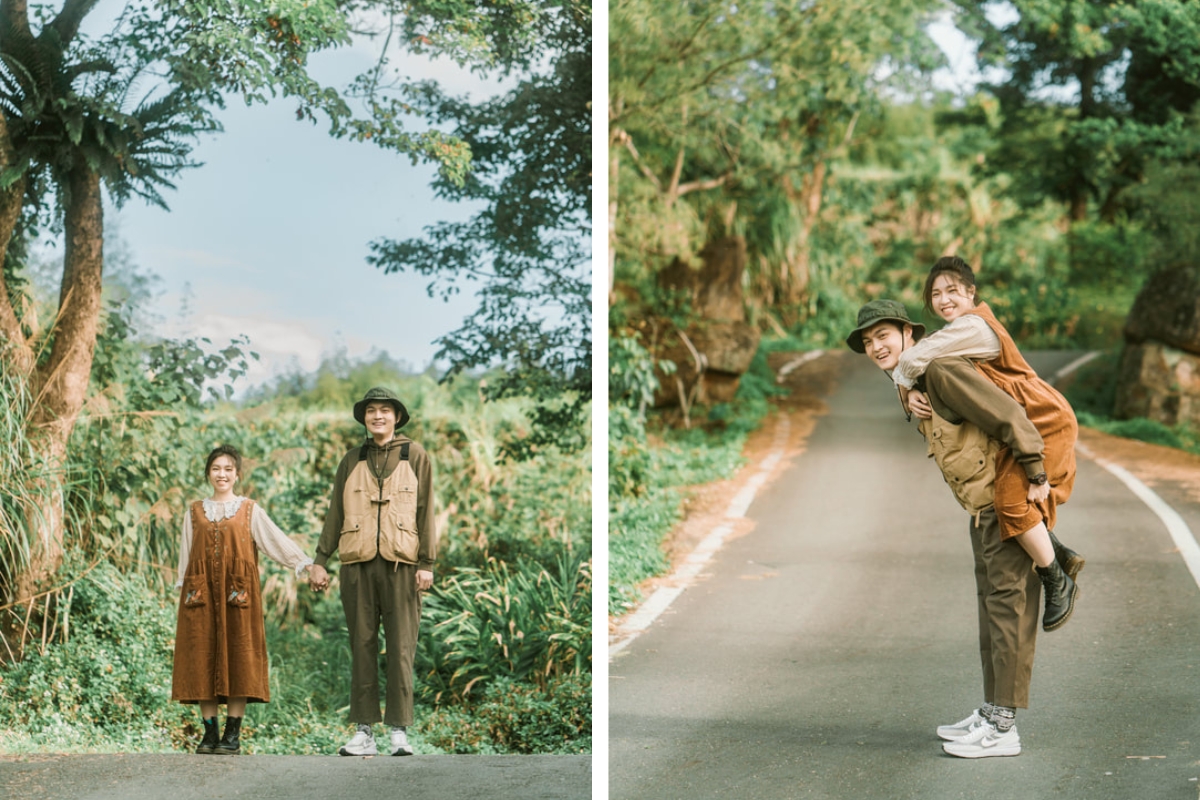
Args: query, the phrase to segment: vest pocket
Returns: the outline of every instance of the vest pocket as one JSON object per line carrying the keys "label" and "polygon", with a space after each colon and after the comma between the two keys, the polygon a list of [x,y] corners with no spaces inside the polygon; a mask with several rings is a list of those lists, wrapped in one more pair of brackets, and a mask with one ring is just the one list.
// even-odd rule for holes
{"label": "vest pocket", "polygon": [[419,538],[415,529],[405,526],[402,520],[392,519],[390,535],[385,538],[384,546],[385,550],[382,554],[386,560],[415,564],[418,560],[419,546]]}
{"label": "vest pocket", "polygon": [[343,523],[343,528],[340,534],[338,547],[339,557],[342,563],[354,563],[367,560],[373,557],[375,548],[374,535],[364,529],[361,516],[348,517]]}

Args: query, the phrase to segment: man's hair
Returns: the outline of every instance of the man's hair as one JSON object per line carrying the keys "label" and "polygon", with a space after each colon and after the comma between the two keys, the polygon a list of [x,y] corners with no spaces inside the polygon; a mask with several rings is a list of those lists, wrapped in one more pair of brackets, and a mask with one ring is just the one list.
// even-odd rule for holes
{"label": "man's hair", "polygon": [[926,279],[923,291],[924,308],[931,314],[935,313],[933,307],[931,296],[934,282],[939,275],[949,274],[955,277],[959,283],[968,288],[975,290],[975,301],[977,305],[979,300],[975,277],[972,269],[964,260],[957,256],[947,256],[938,259],[931,269]]}
{"label": "man's hair", "polygon": [[212,465],[216,459],[222,456],[227,456],[233,461],[237,473],[241,477],[242,469],[242,458],[238,450],[231,445],[223,444],[215,448],[207,457],[204,474],[207,478]]}

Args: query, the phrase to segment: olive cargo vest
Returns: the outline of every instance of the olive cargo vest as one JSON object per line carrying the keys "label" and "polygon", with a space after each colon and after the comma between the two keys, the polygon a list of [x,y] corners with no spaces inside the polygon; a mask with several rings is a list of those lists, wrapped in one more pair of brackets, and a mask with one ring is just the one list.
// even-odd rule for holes
{"label": "olive cargo vest", "polygon": [[344,518],[338,544],[342,564],[370,561],[378,554],[388,561],[418,564],[419,538],[417,527],[417,509],[418,479],[408,460],[409,445],[405,443],[401,447],[400,461],[381,487],[366,460],[365,446],[360,452],[359,460],[346,480],[343,495]]}
{"label": "olive cargo vest", "polygon": [[919,428],[927,440],[928,456],[934,459],[959,504],[973,516],[994,504],[994,487],[996,476],[996,456],[1001,446],[975,425],[966,421],[956,425],[949,422],[934,412],[932,419],[920,421]]}

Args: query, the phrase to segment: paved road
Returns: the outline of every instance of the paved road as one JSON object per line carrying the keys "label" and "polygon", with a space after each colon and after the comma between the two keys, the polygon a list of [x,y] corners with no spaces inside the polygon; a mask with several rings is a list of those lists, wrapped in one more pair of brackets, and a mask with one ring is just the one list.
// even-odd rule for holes
{"label": "paved road", "polygon": [[434,756],[351,758],[316,756],[262,756],[208,757],[189,755],[126,755],[43,755],[0,758],[0,797],[9,800],[217,800],[221,798],[252,798],[256,800],[290,800],[301,798],[380,800],[387,798],[454,800],[583,800],[591,796],[591,757],[584,756]]}
{"label": "paved road", "polygon": [[[1060,512],[1059,533],[1088,558],[1075,617],[1058,632],[1040,635],[1030,709],[1017,714],[1024,750],[1020,757],[962,760],[943,755],[934,727],[959,719],[982,700],[971,555],[965,513],[954,503],[913,426],[904,425],[884,378],[864,359],[845,359],[843,373],[805,452],[782,477],[762,492],[750,510],[756,530],[727,544],[697,583],[610,664],[610,798],[828,798],[832,800],[940,800],[944,798],[1126,800],[1197,800],[1200,755],[1200,593],[1160,521],[1117,480],[1094,463],[1081,458],[1074,497]],[[1069,355],[1034,360],[1043,374],[1064,365]]]}

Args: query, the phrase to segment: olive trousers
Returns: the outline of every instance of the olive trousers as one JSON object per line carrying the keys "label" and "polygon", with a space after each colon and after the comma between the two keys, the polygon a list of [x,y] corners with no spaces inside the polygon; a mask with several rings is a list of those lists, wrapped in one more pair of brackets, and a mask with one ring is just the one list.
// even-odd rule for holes
{"label": "olive trousers", "polygon": [[996,705],[1014,708],[1027,708],[1039,619],[1041,584],[1030,557],[1014,539],[1002,540],[1000,527],[994,508],[989,507],[971,519],[970,531],[975,564],[979,620],[979,644],[983,672],[985,701]]}
{"label": "olive trousers", "polygon": [[[350,721],[354,723],[373,724],[382,720],[389,726],[407,726],[413,723],[413,666],[420,616],[420,597],[416,587],[416,565],[387,561],[377,556],[371,561],[342,565],[340,572],[340,594],[349,635],[352,659]],[[386,648],[386,712],[381,717],[378,680],[379,670],[379,629],[382,622]]]}

